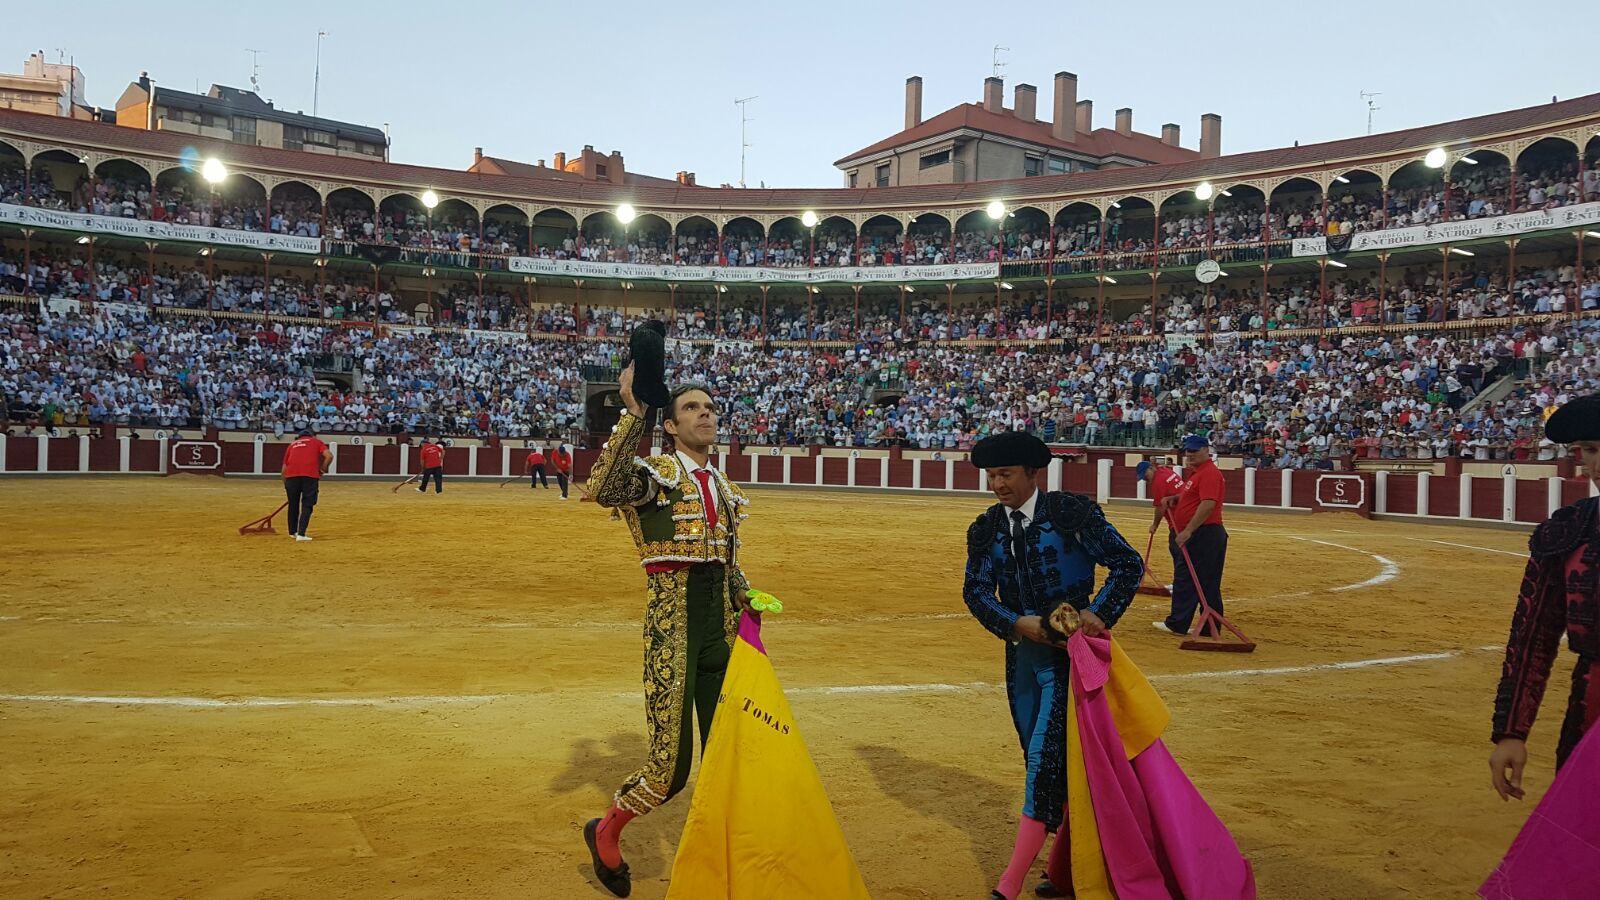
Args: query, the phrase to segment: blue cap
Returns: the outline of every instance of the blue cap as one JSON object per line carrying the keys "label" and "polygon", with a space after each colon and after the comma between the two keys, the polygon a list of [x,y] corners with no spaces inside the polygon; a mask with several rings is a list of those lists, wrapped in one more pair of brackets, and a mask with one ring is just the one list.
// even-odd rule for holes
{"label": "blue cap", "polygon": [[1136,465],[1136,475],[1141,481],[1145,478],[1147,474],[1154,465],[1148,460],[1144,460]]}
{"label": "blue cap", "polygon": [[1189,435],[1184,438],[1182,444],[1183,451],[1194,451],[1209,448],[1210,444],[1206,436],[1202,435]]}

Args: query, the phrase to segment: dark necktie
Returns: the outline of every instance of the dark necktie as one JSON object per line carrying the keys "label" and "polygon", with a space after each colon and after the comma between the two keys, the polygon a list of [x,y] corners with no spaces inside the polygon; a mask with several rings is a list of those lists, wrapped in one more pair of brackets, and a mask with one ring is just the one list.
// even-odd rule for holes
{"label": "dark necktie", "polygon": [[1012,521],[1011,536],[1013,554],[1017,568],[1019,581],[1024,590],[1024,600],[1025,606],[1032,597],[1028,595],[1029,579],[1026,560],[1025,517],[1021,510],[1011,512]]}

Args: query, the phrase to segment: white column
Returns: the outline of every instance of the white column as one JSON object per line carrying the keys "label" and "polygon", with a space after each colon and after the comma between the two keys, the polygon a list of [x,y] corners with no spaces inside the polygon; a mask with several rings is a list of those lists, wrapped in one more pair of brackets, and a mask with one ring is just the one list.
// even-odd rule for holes
{"label": "white column", "polygon": [[79,473],[88,473],[90,470],[90,445],[88,436],[80,436],[79,469]]}
{"label": "white column", "polygon": [[169,439],[164,437],[159,442],[159,473],[163,475],[168,474],[169,466]]}
{"label": "white column", "polygon": [[1430,499],[1429,501],[1431,473],[1427,472],[1419,472],[1417,478],[1417,506],[1416,513],[1420,516],[1430,516]]}
{"label": "white column", "polygon": [[[1562,478],[1558,475],[1546,478],[1547,488],[1547,514],[1553,515],[1562,505]],[[4,456],[0,456],[1,461]]]}
{"label": "white column", "polygon": [[1096,503],[1105,504],[1111,498],[1113,461],[1107,457],[1097,460],[1096,467]]}
{"label": "white column", "polygon": [[889,487],[889,458],[886,456],[880,458],[879,487]]}
{"label": "white column", "polygon": [[265,441],[252,440],[254,448],[253,457],[253,474],[259,475],[263,474],[264,460],[264,451]]}
{"label": "white column", "polygon": [[916,460],[913,464],[912,488],[919,491],[922,487],[921,464],[924,460]]}
{"label": "white column", "polygon": [[400,452],[399,474],[403,477],[408,477],[411,473],[409,472],[410,454],[411,447],[403,444],[396,445]]}
{"label": "white column", "polygon": [[727,466],[728,454],[726,450],[721,450],[718,455],[718,464],[717,468],[725,473],[727,470]]}
{"label": "white column", "polygon": [[786,453],[781,456],[782,462],[782,483],[787,485],[792,483],[791,475],[792,473],[792,456]]}
{"label": "white column", "polygon": [[[125,435],[118,438],[119,446],[119,470],[122,474],[130,472],[131,451],[131,439]],[[0,464],[0,469],[3,469],[3,464]]]}
{"label": "white column", "polygon": [[1471,495],[1473,476],[1463,472],[1459,477],[1458,516],[1463,519],[1470,519],[1472,515],[1472,499]]}
{"label": "white column", "polygon": [[375,445],[370,442],[364,443],[364,457],[363,474],[369,476],[373,475],[373,465],[375,449]]}
{"label": "white column", "polygon": [[1293,470],[1287,469],[1281,470],[1280,481],[1280,508],[1292,508],[1293,486]]}
{"label": "white column", "polygon": [[[509,477],[511,474],[511,449],[509,444],[502,443],[502,447],[501,472],[503,477]],[[552,469],[555,461],[552,458]]]}
{"label": "white column", "polygon": [[1375,475],[1375,482],[1373,511],[1378,514],[1387,513],[1387,491],[1388,471],[1379,470]]}
{"label": "white column", "polygon": [[[8,439],[3,433],[0,433],[0,472],[6,472],[6,446]],[[126,451],[124,451],[124,460],[126,460]],[[127,467],[124,461],[124,469]]]}
{"label": "white column", "polygon": [[1148,486],[1144,479],[1136,479],[1135,498],[1141,500],[1148,499]]}
{"label": "white column", "polygon": [[1048,467],[1047,472],[1047,490],[1052,491],[1061,491],[1064,478],[1063,469],[1069,463],[1063,459]]}
{"label": "white column", "polygon": [[856,475],[858,458],[853,455],[847,458],[847,486],[852,487],[856,487]]}
{"label": "white column", "polygon": [[1244,506],[1252,506],[1256,505],[1256,485],[1258,470],[1254,467],[1246,467],[1244,470]]}
{"label": "white column", "polygon": [[469,466],[468,477],[476,477],[478,473],[478,459],[481,446],[473,446],[469,448]]}
{"label": "white column", "polygon": [[820,487],[823,486],[823,462],[824,458],[820,452],[814,457],[815,469],[814,484]]}
{"label": "white column", "polygon": [[945,490],[954,490],[953,478],[954,468],[954,459],[945,459]]}
{"label": "white column", "polygon": [[339,452],[340,446],[335,440],[327,443],[328,448],[332,455],[332,459],[326,474],[329,475],[335,475],[339,474]]}
{"label": "white column", "polygon": [[1502,476],[1502,522],[1515,522],[1516,493],[1517,479],[1513,474],[1512,476]]}
{"label": "white column", "polygon": [[[42,434],[37,436],[37,450],[36,471],[40,472],[44,472],[48,471],[48,451],[50,439],[47,435]],[[162,472],[165,473],[165,462],[163,459]],[[165,445],[164,440],[162,444],[164,452]]]}

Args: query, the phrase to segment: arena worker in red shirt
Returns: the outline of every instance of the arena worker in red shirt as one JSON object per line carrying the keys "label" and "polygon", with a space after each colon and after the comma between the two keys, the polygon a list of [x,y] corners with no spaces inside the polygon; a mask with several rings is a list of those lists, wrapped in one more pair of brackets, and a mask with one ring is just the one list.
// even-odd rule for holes
{"label": "arena worker in red shirt", "polygon": [[530,475],[530,489],[542,484],[548,491],[549,487],[545,469],[546,458],[540,447],[534,445],[526,456],[525,463],[525,475]]}
{"label": "arena worker in red shirt", "polygon": [[442,492],[442,482],[445,448],[441,442],[424,437],[419,453],[423,470],[421,483],[416,491],[424,494],[431,477],[437,494]]}
{"label": "arena worker in red shirt", "polygon": [[1176,497],[1182,492],[1183,480],[1173,468],[1145,460],[1140,462],[1136,468],[1137,477],[1149,485],[1149,492],[1154,509],[1152,522],[1149,529],[1150,535],[1156,533],[1167,512],[1174,505],[1167,499]]}
{"label": "arena worker in red shirt", "polygon": [[287,496],[290,535],[297,541],[309,541],[313,539],[305,533],[319,495],[320,477],[331,465],[334,456],[327,445],[316,437],[313,429],[305,428],[299,431],[297,438],[286,450],[280,472]]}
{"label": "arena worker in red shirt", "polygon": [[550,458],[556,473],[561,500],[567,500],[572,467],[572,454],[563,444],[557,443],[551,451]]}
{"label": "arena worker in red shirt", "polygon": [[[1168,619],[1152,623],[1156,629],[1179,635],[1187,635],[1203,593],[1204,600],[1219,614],[1224,612],[1221,588],[1228,538],[1222,515],[1225,481],[1213,459],[1209,440],[1204,435],[1189,435],[1181,442],[1185,460],[1185,478],[1176,497],[1163,500],[1170,505],[1169,550],[1173,559],[1175,576],[1172,591],[1172,609]],[[1184,557],[1185,548],[1193,565],[1193,574]]]}

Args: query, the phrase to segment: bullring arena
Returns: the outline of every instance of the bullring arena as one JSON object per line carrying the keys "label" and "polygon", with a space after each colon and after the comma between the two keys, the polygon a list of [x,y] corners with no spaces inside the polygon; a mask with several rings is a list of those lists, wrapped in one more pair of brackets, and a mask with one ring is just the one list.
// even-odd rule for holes
{"label": "bullring arena", "polygon": [[[554,502],[553,493],[480,480],[421,497],[383,481],[331,481],[324,491],[313,544],[234,532],[279,501],[275,483],[250,479],[89,477],[6,481],[7,595],[0,617],[6,852],[0,887],[7,896],[289,897],[595,896],[578,830],[642,751],[638,675],[641,572],[627,561],[627,531],[592,504]],[[1485,771],[1488,714],[1525,539],[1517,532],[1317,514],[1231,513],[1230,614],[1261,645],[1253,655],[1182,652],[1149,626],[1166,601],[1140,596],[1117,636],[1176,711],[1167,741],[1256,865],[1263,897],[1465,897],[1504,852],[1522,817],[1490,794]],[[744,565],[755,583],[783,597],[791,608],[767,627],[767,644],[874,898],[978,897],[1000,865],[1021,767],[1004,705],[998,644],[974,624],[959,599],[965,528],[985,498],[754,489]],[[637,822],[632,845],[636,897],[661,897],[686,803]],[[1113,504],[1110,517],[1132,539],[1145,534],[1146,508]],[[1548,749],[1558,716],[1545,715],[1531,740]],[[1533,795],[1552,774],[1542,758],[1529,768]],[[1550,696],[1565,696],[1565,667],[1558,665]]]}
{"label": "bullring arena", "polygon": [[[788,609],[765,618],[764,645],[872,898],[1006,898],[1007,845],[1045,820],[1018,816],[1026,771],[1007,705],[1002,650],[961,598],[968,524],[995,500],[969,456],[983,440],[1017,431],[1046,466],[1038,486],[1093,498],[1139,551],[1152,515],[1138,463],[1172,463],[1175,446],[1215,453],[1225,482],[1227,616],[1256,643],[1253,653],[1191,652],[1156,627],[1169,601],[1141,594],[1113,631],[1174,714],[1162,739],[1253,864],[1262,900],[1469,898],[1547,794],[1573,658],[1561,652],[1528,748],[1525,800],[1503,804],[1490,787],[1491,715],[1531,531],[1555,512],[1599,493],[1551,416],[1600,385],[1600,94],[1552,97],[1573,67],[1496,67],[1493,81],[1532,81],[1489,101],[1488,78],[1391,131],[1366,90],[1367,134],[1291,134],[1337,78],[1276,82],[1209,71],[1279,127],[1263,150],[1224,149],[1221,115],[1204,111],[1189,131],[1124,105],[1136,67],[1154,69],[1178,104],[1180,70],[1105,61],[1099,82],[1065,71],[1007,94],[997,45],[978,101],[925,112],[922,76],[904,81],[904,128],[833,163],[832,187],[768,187],[741,127],[738,185],[645,174],[644,149],[537,154],[525,132],[477,134],[479,101],[517,128],[552,127],[529,97],[619,116],[641,92],[636,50],[597,51],[588,18],[550,16],[522,30],[488,13],[429,19],[432,42],[491,62],[382,89],[339,88],[369,124],[297,112],[298,96],[201,83],[189,50],[221,33],[268,38],[208,10],[118,42],[172,58],[126,82],[113,108],[92,106],[66,49],[0,76],[0,892],[0,898],[591,898],[608,896],[583,830],[648,754],[655,768],[606,813],[610,838],[669,783],[671,748],[646,748],[641,665],[645,581],[629,529],[579,494],[624,409],[630,338],[659,323],[665,382],[704,382],[720,421],[699,420],[706,461],[751,497],[737,564]],[[702,605],[724,552],[710,484],[683,477],[655,509],[653,548],[656,575]],[[636,898],[663,899],[691,801],[688,794],[629,824],[623,844]],[[869,97],[861,71],[842,84],[755,65],[834,104],[817,122],[762,87],[786,151],[823,152],[828,121]],[[350,14],[363,33],[337,52],[388,77],[423,16]],[[689,130],[650,148],[710,145],[697,89],[726,75],[662,71],[672,120]],[[1433,79],[1479,40],[1472,17],[1439,17],[1407,53]],[[391,158],[388,115],[405,141],[503,141],[446,165]],[[846,32],[911,38],[864,6],[817,44],[860,66],[879,55],[844,50]],[[1102,804],[1120,721],[1098,705],[1081,719],[1104,740],[1090,804]],[[569,502],[526,481],[536,452],[577,479]],[[1140,33],[1158,47],[1192,43],[1188,19],[1148,15]],[[275,507],[317,484],[322,496],[300,541]],[[1069,737],[1045,791],[1092,783]],[[728,60],[728,42],[691,53],[651,29],[649,53]],[[1035,688],[1054,691],[1061,660],[1033,647]],[[995,561],[1056,525],[1053,518],[993,544]],[[441,452],[439,494],[407,486]],[[1017,588],[1085,583],[1061,566]],[[313,431],[329,450],[305,442],[286,485],[285,448]],[[1136,843],[1126,819],[1094,865]],[[1136,752],[1157,785],[1168,763],[1146,743]],[[1051,566],[1094,542],[1040,550]],[[1039,43],[1047,20],[1066,6],[1028,13]],[[778,27],[800,47],[809,21]],[[1174,577],[1161,543],[1153,577]]]}

